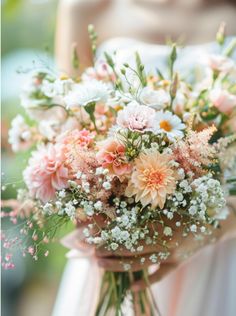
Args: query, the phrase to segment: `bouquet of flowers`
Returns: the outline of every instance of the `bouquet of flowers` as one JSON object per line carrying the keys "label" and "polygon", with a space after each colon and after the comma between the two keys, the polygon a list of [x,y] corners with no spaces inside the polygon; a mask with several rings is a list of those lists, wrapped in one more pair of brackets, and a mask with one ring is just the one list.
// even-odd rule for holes
{"label": "bouquet of flowers", "polygon": [[[235,166],[236,85],[235,81],[236,65],[230,57],[235,46],[235,40],[218,55],[208,55],[204,78],[196,76],[190,83],[174,70],[177,53],[176,44],[170,49],[169,64],[169,74],[165,76],[158,70],[154,73],[147,73],[138,52],[134,56],[135,66],[126,63],[121,66],[116,65],[114,56],[105,53],[103,61],[95,59],[93,67],[87,69],[80,76],[72,78],[49,70],[34,72],[21,97],[21,104],[25,110],[27,119],[19,114],[13,121],[8,138],[14,152],[31,148],[31,156],[23,173],[25,188],[18,190],[18,206],[13,208],[11,212],[2,212],[3,217],[10,217],[13,223],[25,218],[20,236],[8,238],[6,231],[2,233],[3,247],[6,252],[2,260],[2,266],[8,269],[14,267],[12,248],[21,249],[24,256],[30,254],[36,261],[40,254],[48,256],[47,243],[55,238],[57,231],[69,222],[83,228],[84,242],[107,252],[111,267],[104,274],[96,315],[106,315],[112,308],[116,315],[122,315],[122,304],[128,296],[132,301],[137,315],[155,315],[158,311],[151,293],[145,262],[158,265],[169,259],[171,242],[175,234],[180,234],[184,240],[191,234],[199,241],[210,235],[228,215],[225,210],[226,194],[235,192],[231,171]],[[148,287],[136,294],[129,289],[135,280],[144,280]],[[112,272],[112,259],[115,254],[120,256],[120,272]],[[89,30],[94,56],[96,52],[96,33],[90,25]],[[152,245],[153,254],[143,255],[144,245]],[[78,68],[79,60],[74,51],[73,64]],[[225,41],[221,32],[218,36],[219,46]],[[131,254],[130,259],[121,256],[127,252]],[[28,237],[29,243],[22,242]]]}

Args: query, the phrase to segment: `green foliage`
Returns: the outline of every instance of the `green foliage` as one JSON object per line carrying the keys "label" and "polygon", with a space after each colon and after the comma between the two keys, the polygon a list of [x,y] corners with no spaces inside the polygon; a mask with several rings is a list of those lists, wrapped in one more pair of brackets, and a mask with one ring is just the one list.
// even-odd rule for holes
{"label": "green foliage", "polygon": [[177,58],[177,53],[176,44],[173,44],[172,47],[168,62],[170,71],[170,76],[172,79],[174,72],[174,65]]}
{"label": "green foliage", "polygon": [[96,130],[97,130],[95,115],[94,115],[96,103],[95,102],[91,102],[89,103],[84,107],[87,113],[89,114],[90,118],[94,125]]}
{"label": "green foliage", "polygon": [[135,53],[136,64],[136,68],[138,76],[143,87],[145,87],[147,84],[146,75],[144,69],[144,65],[142,64],[140,56],[138,52]]}

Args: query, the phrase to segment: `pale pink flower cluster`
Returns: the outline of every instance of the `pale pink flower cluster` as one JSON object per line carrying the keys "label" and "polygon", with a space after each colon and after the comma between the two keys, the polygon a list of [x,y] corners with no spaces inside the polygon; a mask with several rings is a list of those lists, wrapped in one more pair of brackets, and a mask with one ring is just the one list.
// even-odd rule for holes
{"label": "pale pink flower cluster", "polygon": [[190,172],[194,174],[194,177],[200,176],[205,173],[203,166],[206,166],[211,163],[211,162],[214,157],[215,152],[215,148],[208,143],[211,137],[216,130],[214,126],[211,127],[207,128],[200,132],[190,131],[187,136],[185,140],[180,140],[173,145],[173,152],[175,159],[180,165],[180,167],[184,169],[186,173]]}
{"label": "pale pink flower cluster", "polygon": [[60,190],[66,188],[68,185],[69,173],[69,169],[65,162],[65,146],[58,144],[53,144],[49,144],[40,146],[37,151],[33,152],[32,156],[29,160],[28,167],[24,170],[23,177],[24,175],[24,180],[29,190],[29,192],[32,197],[40,200],[44,203],[55,198],[55,194],[56,190]]}
{"label": "pale pink flower cluster", "polygon": [[224,73],[225,74],[231,71],[235,66],[234,67],[234,62],[230,59],[226,57],[219,55],[210,55],[208,61],[208,63],[210,67],[213,71],[220,72]]}
{"label": "pale pink flower cluster", "polygon": [[118,112],[117,120],[117,124],[123,128],[127,128],[133,131],[143,132],[147,131],[151,131],[154,127],[155,119],[155,110],[145,105],[139,105],[139,104],[135,102],[130,102],[124,109],[124,110]]}
{"label": "pale pink flower cluster", "polygon": [[90,67],[86,69],[82,76],[82,80],[85,81],[89,81],[94,79],[96,80],[111,81],[115,81],[115,77],[114,73],[111,69],[106,62],[102,61],[97,61],[99,62],[96,62],[94,67]]}

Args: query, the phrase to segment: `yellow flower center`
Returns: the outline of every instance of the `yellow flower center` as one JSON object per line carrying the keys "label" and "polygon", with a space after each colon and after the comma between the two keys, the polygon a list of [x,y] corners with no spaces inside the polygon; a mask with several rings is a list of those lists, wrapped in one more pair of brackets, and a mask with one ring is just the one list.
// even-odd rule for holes
{"label": "yellow flower center", "polygon": [[172,130],[172,126],[171,125],[168,121],[164,120],[160,122],[160,128],[166,131],[167,132],[168,132]]}
{"label": "yellow flower center", "polygon": [[149,170],[145,170],[145,173],[144,171],[147,187],[149,187],[151,189],[157,189],[163,182],[164,178],[164,174],[158,171]]}

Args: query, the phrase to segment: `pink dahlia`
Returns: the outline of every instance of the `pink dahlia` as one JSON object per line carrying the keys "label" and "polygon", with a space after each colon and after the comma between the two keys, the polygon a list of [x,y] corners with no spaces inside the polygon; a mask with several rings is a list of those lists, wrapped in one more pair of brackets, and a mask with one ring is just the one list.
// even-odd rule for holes
{"label": "pink dahlia", "polygon": [[63,145],[56,144],[56,145],[50,144],[39,147],[37,151],[33,152],[32,157],[30,158],[28,167],[24,171],[23,176],[30,193],[34,198],[39,199],[44,203],[54,198],[56,190],[60,190],[67,187],[67,182],[69,178],[69,171],[65,164],[65,149]]}
{"label": "pink dahlia", "polygon": [[101,143],[101,147],[98,153],[97,154],[97,158],[98,162],[102,165],[103,168],[107,168],[110,172],[112,174],[119,176],[121,176],[130,172],[131,170],[131,166],[129,162],[127,160],[125,154],[125,146],[117,141],[112,139],[109,139],[104,142]]}

